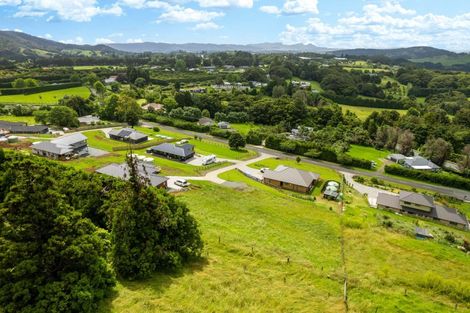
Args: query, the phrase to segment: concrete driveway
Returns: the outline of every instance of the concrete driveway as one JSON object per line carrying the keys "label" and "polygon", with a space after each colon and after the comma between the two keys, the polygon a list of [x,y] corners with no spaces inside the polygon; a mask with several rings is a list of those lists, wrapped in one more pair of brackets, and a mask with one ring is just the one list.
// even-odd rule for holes
{"label": "concrete driveway", "polygon": [[347,183],[352,186],[355,190],[362,194],[363,195],[367,195],[370,206],[376,208],[377,206],[377,202],[378,194],[380,193],[384,193],[393,195],[397,195],[395,193],[377,188],[364,185],[354,181],[353,177],[355,176],[354,174],[345,172],[341,172],[344,176]]}

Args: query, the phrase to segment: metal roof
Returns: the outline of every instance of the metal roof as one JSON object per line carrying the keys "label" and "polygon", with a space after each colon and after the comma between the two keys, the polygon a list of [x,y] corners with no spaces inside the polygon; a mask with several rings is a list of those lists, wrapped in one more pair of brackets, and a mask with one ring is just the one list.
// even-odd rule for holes
{"label": "metal roof", "polygon": [[[125,180],[127,180],[129,176],[129,172],[128,165],[125,163],[120,164],[112,163],[97,170],[96,172]],[[152,164],[146,164],[139,162],[138,167],[139,174],[149,179],[152,186],[158,186],[162,184],[168,180],[168,177],[160,176],[155,174],[155,166]]]}
{"label": "metal roof", "polygon": [[409,166],[416,169],[439,169],[440,167],[429,160],[426,159],[420,156],[416,156],[414,157],[408,157],[404,159],[404,163]]}
{"label": "metal roof", "polygon": [[174,145],[176,144],[168,143],[163,143],[161,144],[150,148],[151,151],[155,151],[165,153],[182,157],[186,157],[194,153],[194,146],[190,144]]}
{"label": "metal roof", "polygon": [[131,128],[124,128],[120,129],[115,129],[110,131],[109,134],[115,136],[120,137],[124,139],[138,140],[144,138],[148,138],[148,136]]}
{"label": "metal roof", "polygon": [[32,147],[33,149],[42,151],[58,155],[64,155],[73,151],[74,150],[69,147],[65,146],[61,146],[49,141],[41,141],[43,142],[38,142],[33,144]]}
{"label": "metal roof", "polygon": [[381,205],[386,207],[393,208],[398,210],[402,208],[401,207],[399,201],[400,199],[398,195],[393,195],[385,193],[379,193],[377,199],[377,205]]}
{"label": "metal roof", "polygon": [[462,215],[456,210],[452,208],[444,207],[445,206],[436,205],[435,208],[435,215],[438,219],[464,225],[468,225],[468,221],[466,217]]}
{"label": "metal roof", "polygon": [[86,140],[88,139],[86,136],[81,133],[75,133],[67,135],[66,135],[50,141],[53,143],[59,145],[67,146],[71,146]]}
{"label": "metal roof", "polygon": [[263,173],[263,177],[269,179],[290,183],[296,185],[305,187],[309,187],[315,181],[319,179],[320,175],[315,173],[310,172],[288,167],[280,165],[273,171],[267,170]]}
{"label": "metal roof", "polygon": [[434,199],[430,196],[422,194],[414,193],[415,192],[400,191],[399,197],[400,201],[410,202],[411,203],[424,206],[430,207],[434,207]]}

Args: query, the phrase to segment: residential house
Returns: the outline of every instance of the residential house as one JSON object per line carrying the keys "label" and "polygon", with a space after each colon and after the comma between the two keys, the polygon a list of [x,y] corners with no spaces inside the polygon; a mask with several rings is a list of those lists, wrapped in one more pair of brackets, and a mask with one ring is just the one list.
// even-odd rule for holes
{"label": "residential house", "polygon": [[121,129],[114,129],[109,132],[109,137],[112,139],[131,143],[132,144],[136,144],[144,142],[148,140],[148,135],[142,133],[135,130],[136,129],[128,128],[123,128]]}
{"label": "residential house", "polygon": [[388,159],[396,163],[403,165],[403,166],[411,169],[420,170],[425,170],[436,171],[440,170],[440,167],[432,162],[432,161],[426,159],[420,156],[407,157],[401,154],[392,154],[388,156]]}
{"label": "residential house", "polygon": [[306,140],[310,138],[310,136],[314,130],[312,127],[300,126],[298,128],[294,128],[292,129],[290,134],[288,137],[293,140]]}
{"label": "residential house", "polygon": [[193,157],[194,157],[195,153],[194,146],[188,143],[175,144],[173,143],[163,143],[153,147],[147,150],[147,153],[151,153],[155,155],[163,156],[168,158],[177,160],[181,161],[185,161]]}
{"label": "residential house", "polygon": [[153,111],[157,112],[160,111],[164,111],[164,107],[163,104],[155,103],[149,103],[143,106],[142,105],[142,109],[148,111]]}
{"label": "residential house", "polygon": [[31,147],[33,153],[40,156],[44,156],[53,159],[58,159],[63,160],[78,156],[83,156],[88,154],[87,137],[80,133],[76,133],[68,135],[49,141],[45,141],[33,143]]}
{"label": "residential house", "polygon": [[222,121],[217,124],[220,129],[228,129],[230,128],[230,124],[228,122]]}
{"label": "residential house", "polygon": [[198,120],[198,124],[204,126],[212,126],[216,123],[210,118],[206,117],[203,117]]}
{"label": "residential house", "polygon": [[[152,163],[149,163],[138,161],[138,171],[140,175],[148,179],[148,180],[152,186],[167,189],[167,184],[168,178],[163,176],[157,175],[158,171]],[[129,168],[126,163],[120,164],[112,163],[97,170],[96,172],[125,180],[129,180]]]}
{"label": "residential house", "polygon": [[382,193],[379,193],[377,200],[377,207],[382,209],[391,210],[435,220],[449,225],[467,229],[469,228],[469,224],[465,215],[461,214],[455,209],[442,206],[435,203],[433,197],[427,195],[404,191],[401,191],[399,195],[394,195]]}
{"label": "residential house", "polygon": [[29,126],[25,123],[20,122],[16,122],[0,121],[0,131],[4,133],[9,133],[30,134],[44,134],[49,132],[49,127],[44,125],[37,125]]}
{"label": "residential house", "polygon": [[117,80],[118,76],[111,76],[107,78],[104,81],[105,84],[111,84],[115,82],[117,82]]}
{"label": "residential house", "polygon": [[321,175],[314,173],[310,172],[288,167],[281,165],[274,170],[265,170],[263,174],[263,182],[266,184],[271,186],[303,193],[309,193],[313,188],[315,184],[319,179]]}
{"label": "residential house", "polygon": [[96,124],[101,121],[99,117],[91,115],[85,115],[87,116],[78,117],[79,123],[85,125],[89,125]]}

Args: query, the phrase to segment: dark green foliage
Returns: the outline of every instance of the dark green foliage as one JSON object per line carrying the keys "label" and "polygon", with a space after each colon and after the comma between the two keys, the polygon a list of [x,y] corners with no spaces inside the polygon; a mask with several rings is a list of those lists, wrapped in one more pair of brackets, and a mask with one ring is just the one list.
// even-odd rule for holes
{"label": "dark green foliage", "polygon": [[399,165],[385,165],[385,172],[390,174],[402,176],[424,181],[441,184],[446,186],[470,190],[470,179],[466,178],[453,174],[445,172],[437,172],[439,173],[432,172],[415,170],[406,168]]}
{"label": "dark green foliage", "polygon": [[264,138],[263,134],[262,134],[259,132],[254,130],[250,130],[247,135],[246,138],[246,142],[249,144],[257,145],[261,145]]}
{"label": "dark green foliage", "polygon": [[4,194],[0,207],[0,307],[6,312],[96,312],[98,301],[103,299],[114,285],[115,281],[106,261],[106,255],[109,248],[108,233],[98,228],[88,219],[68,203],[67,197],[62,194],[60,182],[55,178],[60,175],[57,168],[45,162],[37,162],[33,159],[11,160],[10,166],[2,166],[1,184]]}
{"label": "dark green foliage", "polygon": [[206,133],[210,131],[211,130],[209,126],[200,125],[196,123],[180,120],[167,117],[154,114],[155,113],[147,113],[143,115],[143,119],[150,121],[159,123],[170,126],[193,131]]}
{"label": "dark green foliage", "polygon": [[113,265],[117,273],[124,278],[133,279],[148,277],[157,270],[165,268],[177,268],[190,258],[200,256],[203,245],[196,222],[189,214],[187,207],[163,191],[148,187],[146,180],[138,175],[136,159],[129,158],[128,163],[130,170],[129,179],[130,183],[124,194],[120,193],[117,198],[112,230],[113,246],[112,254],[113,260]]}
{"label": "dark green foliage", "polygon": [[79,125],[78,116],[76,112],[72,109],[68,107],[64,106],[57,106],[55,107],[54,107],[50,110],[48,120],[49,118],[49,123],[55,125],[63,127],[78,127]]}
{"label": "dark green foliage", "polygon": [[405,105],[404,101],[397,100],[383,99],[374,99],[354,97],[341,95],[337,95],[333,93],[329,92],[325,92],[321,95],[332,100],[337,103],[349,105],[353,106],[366,107],[380,108],[391,109],[404,109]]}
{"label": "dark green foliage", "polygon": [[59,101],[59,105],[66,106],[74,110],[78,115],[79,116],[84,116],[93,113],[93,108],[91,104],[85,99],[79,96],[66,96],[60,100]]}
{"label": "dark green foliage", "polygon": [[231,134],[228,141],[230,148],[237,150],[243,147],[245,147],[246,143],[246,141],[244,137],[240,134],[236,132],[235,132]]}
{"label": "dark green foliage", "polygon": [[80,87],[82,84],[78,82],[70,82],[72,83],[55,84],[51,85],[47,85],[35,87],[15,88],[10,88],[0,89],[0,94],[5,95],[29,94],[33,94],[38,93],[49,91],[59,90],[77,87]]}

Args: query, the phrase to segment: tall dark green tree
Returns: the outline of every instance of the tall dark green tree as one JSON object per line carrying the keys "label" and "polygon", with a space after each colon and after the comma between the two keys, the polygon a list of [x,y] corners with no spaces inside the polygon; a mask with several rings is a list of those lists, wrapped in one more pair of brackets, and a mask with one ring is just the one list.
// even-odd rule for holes
{"label": "tall dark green tree", "polygon": [[123,278],[132,279],[139,279],[144,278],[161,269],[178,267],[191,258],[200,256],[203,245],[196,221],[189,214],[188,207],[163,191],[148,186],[148,181],[139,174],[137,160],[129,156],[127,162],[129,169],[129,184],[125,194],[116,195],[117,203],[114,215],[112,230],[112,238],[113,248],[112,253],[113,265],[117,274]]}
{"label": "tall dark green tree", "polygon": [[106,260],[106,256],[109,245],[106,231],[98,229],[89,219],[83,218],[80,212],[68,204],[66,197],[59,192],[56,169],[45,162],[39,162],[32,159],[25,159],[8,168],[3,167],[0,182],[5,192],[0,197],[0,247],[0,311],[5,313],[56,312],[96,312],[99,300],[103,299],[116,282]]}

